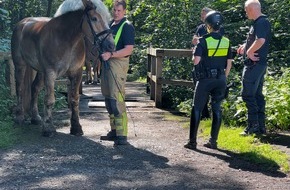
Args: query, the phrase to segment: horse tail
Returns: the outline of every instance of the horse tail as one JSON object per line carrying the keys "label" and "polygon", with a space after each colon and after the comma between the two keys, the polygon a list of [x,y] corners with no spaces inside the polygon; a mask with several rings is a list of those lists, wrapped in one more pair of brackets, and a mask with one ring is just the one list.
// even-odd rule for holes
{"label": "horse tail", "polygon": [[32,84],[35,78],[37,72],[31,67],[27,65],[24,77],[23,96],[23,106],[25,115],[30,113],[30,107],[32,95],[31,91],[32,87]]}

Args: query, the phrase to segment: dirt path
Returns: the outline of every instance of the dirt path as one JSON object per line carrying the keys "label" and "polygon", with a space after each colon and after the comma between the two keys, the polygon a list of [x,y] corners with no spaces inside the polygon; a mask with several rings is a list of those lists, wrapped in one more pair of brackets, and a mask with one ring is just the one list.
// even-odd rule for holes
{"label": "dirt path", "polygon": [[[164,117],[164,110],[149,109],[150,103],[146,103],[149,107],[144,106],[140,111],[132,105],[129,117],[129,141],[131,145],[114,147],[112,142],[100,141],[99,137],[109,131],[107,113],[102,111],[101,107],[95,112],[81,112],[81,122],[85,134],[82,138],[69,135],[69,126],[65,126],[65,122],[60,122],[57,130],[58,134],[51,138],[40,137],[40,128],[36,126],[27,126],[23,134],[28,137],[34,136],[30,141],[5,150],[0,150],[1,161],[0,166],[0,189],[117,189],[160,189],[164,190],[189,189],[277,189],[290,190],[290,178],[278,170],[270,172],[256,165],[241,160],[233,153],[222,150],[212,150],[198,145],[198,151],[192,151],[182,148],[188,137],[188,130],[181,127],[182,123],[175,121],[167,121]],[[56,114],[56,120],[68,119],[66,112]],[[198,143],[202,144],[204,139],[199,139]]]}

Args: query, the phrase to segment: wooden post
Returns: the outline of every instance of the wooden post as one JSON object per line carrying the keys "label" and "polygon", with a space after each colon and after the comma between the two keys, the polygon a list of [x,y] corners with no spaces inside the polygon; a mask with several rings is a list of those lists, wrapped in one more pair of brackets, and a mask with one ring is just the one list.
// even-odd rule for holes
{"label": "wooden post", "polygon": [[155,92],[155,107],[158,108],[162,108],[162,85],[161,81],[162,77],[162,65],[163,57],[159,56],[157,56],[156,59],[156,75]]}
{"label": "wooden post", "polygon": [[8,60],[9,70],[10,74],[9,72],[10,76],[9,78],[10,88],[10,93],[12,96],[16,96],[16,90],[15,75],[15,69],[11,56]]}
{"label": "wooden post", "polygon": [[11,96],[15,96],[16,94],[15,74],[15,70],[14,66],[10,52],[0,52],[0,56],[1,60],[4,60],[5,68],[5,78],[7,86],[11,87],[10,88],[10,92]]}
{"label": "wooden post", "polygon": [[[152,100],[156,100],[155,97],[156,89],[155,91],[156,87],[156,80],[155,80],[151,78],[150,82],[151,80],[150,87],[151,85],[150,98]],[[156,58],[153,56],[151,56],[151,77],[157,76],[156,75]]]}
{"label": "wooden post", "polygon": [[150,92],[150,87],[152,80],[151,82],[151,78],[152,77],[148,76],[150,72],[150,76],[151,74],[152,69],[151,71],[152,64],[150,63],[152,63],[151,58],[152,56],[149,54],[147,54],[147,78],[146,80],[147,84],[146,89],[146,93],[149,94]]}

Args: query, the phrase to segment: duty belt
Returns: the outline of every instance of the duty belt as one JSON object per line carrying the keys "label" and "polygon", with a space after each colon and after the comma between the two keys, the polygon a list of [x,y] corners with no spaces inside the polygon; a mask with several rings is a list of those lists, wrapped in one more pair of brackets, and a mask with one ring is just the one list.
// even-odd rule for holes
{"label": "duty belt", "polygon": [[224,75],[225,75],[225,73],[224,69],[218,69],[207,68],[203,69],[203,71],[196,71],[194,70],[192,74],[193,74],[193,79],[196,81],[203,79],[208,79],[219,78],[219,76]]}
{"label": "duty belt", "polygon": [[206,72],[205,76],[208,78],[217,78],[221,75],[225,75],[225,73],[224,69],[210,69],[208,68],[204,71]]}

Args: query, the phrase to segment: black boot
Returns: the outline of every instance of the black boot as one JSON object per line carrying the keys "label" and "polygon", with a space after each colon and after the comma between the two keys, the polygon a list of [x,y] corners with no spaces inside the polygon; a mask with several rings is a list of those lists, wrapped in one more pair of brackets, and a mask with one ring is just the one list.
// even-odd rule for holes
{"label": "black boot", "polygon": [[190,122],[190,129],[189,142],[185,145],[184,146],[184,147],[189,149],[196,150],[196,146],[197,146],[196,140],[198,128],[200,121],[200,111],[196,109],[193,106],[192,108]]}
{"label": "black boot", "polygon": [[258,121],[252,120],[254,121],[248,121],[248,125],[246,129],[241,133],[240,134],[240,135],[245,136],[253,134],[257,134],[257,135],[261,134],[260,132],[259,125]]}
{"label": "black boot", "polygon": [[102,136],[101,135],[100,140],[113,141],[116,139],[116,130],[110,130],[112,131],[108,132],[106,136]]}
{"label": "black boot", "polygon": [[117,145],[129,145],[128,141],[127,140],[127,136],[117,136],[114,141],[114,142],[115,147]]}
{"label": "black boot", "polygon": [[259,124],[259,130],[260,134],[266,134],[265,120],[264,122],[264,120],[260,120],[260,118],[258,122]]}
{"label": "black boot", "polygon": [[213,115],[212,125],[211,132],[211,137],[208,143],[204,144],[205,147],[213,149],[217,149],[217,141],[220,128],[222,119],[221,114],[221,113],[219,110],[218,112],[214,112],[212,113]]}

